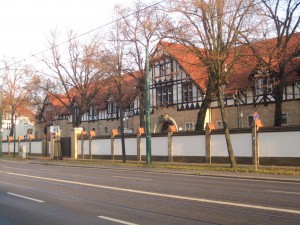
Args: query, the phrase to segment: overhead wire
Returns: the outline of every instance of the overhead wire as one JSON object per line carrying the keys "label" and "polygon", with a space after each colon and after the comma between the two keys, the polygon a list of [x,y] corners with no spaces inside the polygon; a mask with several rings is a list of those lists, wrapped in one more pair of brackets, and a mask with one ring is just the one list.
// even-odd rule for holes
{"label": "overhead wire", "polygon": [[[52,47],[57,47],[67,43],[70,41],[74,40],[89,34],[106,27],[119,21],[123,19],[131,16],[139,12],[155,6],[167,1],[168,0],[161,0],[159,1],[154,3],[146,6],[143,8],[138,10],[116,19],[103,25],[97,27],[80,34],[74,37],[68,39],[64,41],[53,46]],[[29,59],[35,57],[51,50],[51,47],[50,47],[39,52],[32,54],[29,56],[19,60],[7,66],[11,66],[20,63]],[[5,68],[5,67],[1,67],[0,70],[6,69]]]}
{"label": "overhead wire", "polygon": [[[57,44],[53,46],[36,53],[29,56],[25,58],[15,62],[7,66],[9,67],[27,60],[31,58],[35,58],[39,60],[36,63],[43,61],[41,59],[37,57],[37,56],[49,51],[51,51],[52,47],[58,47],[67,43],[71,41],[79,38],[92,33],[115,23],[121,20],[129,17],[139,12],[155,6],[167,1],[168,0],[161,0],[136,11],[130,13],[124,16],[122,16],[112,21],[100,26],[75,36]],[[260,2],[253,3],[251,6],[254,6],[259,5],[263,3],[262,1],[258,1]],[[181,27],[176,27],[166,31],[167,32],[169,32],[175,29],[180,29]],[[224,15],[230,13],[234,12],[234,10],[230,10],[232,11],[227,11],[223,13]],[[62,64],[63,65],[64,65],[71,62],[72,61],[69,61]],[[41,69],[41,68],[38,70],[47,70],[50,68]],[[104,49],[106,50],[101,50],[104,51],[110,51],[110,49]],[[1,67],[0,70],[6,69],[5,68],[5,67]],[[246,6],[241,8],[241,9],[245,8],[250,6],[248,6]],[[132,44],[128,42],[126,45]],[[182,24],[182,28],[184,26],[187,24],[183,25]],[[144,37],[139,38],[142,39],[146,37]],[[103,34],[106,35],[106,33]]]}

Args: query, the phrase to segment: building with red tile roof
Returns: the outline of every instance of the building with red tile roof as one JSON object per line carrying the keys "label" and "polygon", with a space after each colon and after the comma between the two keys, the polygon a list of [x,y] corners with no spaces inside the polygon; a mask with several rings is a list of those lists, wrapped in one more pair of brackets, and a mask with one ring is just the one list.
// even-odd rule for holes
{"label": "building with red tile roof", "polygon": [[[165,133],[169,125],[174,125],[177,131],[186,130],[194,130],[197,119],[197,114],[205,97],[208,80],[208,74],[207,69],[190,47],[175,43],[160,41],[151,57],[150,64],[150,80],[152,133]],[[258,113],[264,126],[273,126],[274,104],[273,88],[276,83],[270,75],[272,70],[278,71],[279,54],[275,52],[276,38],[253,43],[253,47],[257,48],[258,58],[248,46],[238,46],[240,54],[233,67],[224,86],[224,98],[228,120],[229,128],[248,127],[252,124],[254,111]],[[90,107],[82,118],[82,126],[91,130],[95,130],[98,135],[109,135],[111,130],[119,127],[119,119],[118,98],[115,77],[105,79],[104,87],[95,97],[94,106]],[[283,99],[283,125],[300,125],[300,52],[299,48],[300,38],[300,33],[296,33],[291,39],[287,48],[287,55],[290,59],[286,65],[285,87]],[[139,125],[139,100],[136,91],[137,81],[127,74],[122,76],[120,83],[124,89],[123,96],[126,107],[125,113],[126,123],[126,128],[135,132]],[[68,136],[71,128],[70,124],[72,117],[63,103],[52,97],[48,97],[48,102],[52,107],[51,111],[55,112],[55,122],[65,129],[63,136]],[[206,117],[206,122],[214,123],[217,128],[223,128],[217,100],[212,98]],[[67,104],[72,104],[62,94],[60,98]],[[229,54],[228,65],[233,60]]]}

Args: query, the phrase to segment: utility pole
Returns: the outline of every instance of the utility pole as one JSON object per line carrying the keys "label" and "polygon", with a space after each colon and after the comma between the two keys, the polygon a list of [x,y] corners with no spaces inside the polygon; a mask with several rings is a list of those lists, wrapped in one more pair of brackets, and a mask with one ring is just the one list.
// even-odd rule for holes
{"label": "utility pole", "polygon": [[146,49],[146,63],[145,67],[146,73],[146,162],[148,166],[150,166],[152,162],[151,157],[151,121],[150,102],[150,87],[149,68],[149,48],[147,44]]}
{"label": "utility pole", "polygon": [[2,156],[2,138],[3,134],[2,121],[2,108],[3,110],[2,103],[2,91],[0,88],[0,156]]}

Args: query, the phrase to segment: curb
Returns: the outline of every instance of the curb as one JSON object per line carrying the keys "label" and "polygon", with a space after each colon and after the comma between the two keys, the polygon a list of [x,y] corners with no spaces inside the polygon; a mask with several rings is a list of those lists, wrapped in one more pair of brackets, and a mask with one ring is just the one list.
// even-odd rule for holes
{"label": "curb", "polygon": [[46,162],[30,162],[30,164],[38,164],[52,166],[58,166],[73,167],[102,169],[109,170],[107,169],[123,170],[121,171],[127,170],[141,172],[153,173],[172,174],[176,175],[176,174],[180,175],[195,176],[212,177],[219,178],[236,179],[251,180],[277,182],[296,183],[300,183],[300,178],[298,179],[279,177],[270,177],[273,176],[285,176],[283,175],[274,175],[268,176],[267,174],[264,176],[250,176],[247,174],[241,174],[237,175],[233,174],[222,174],[222,172],[219,173],[215,171],[213,172],[209,171],[207,174],[207,171],[192,171],[186,170],[188,171],[180,170],[165,169],[157,168],[159,169],[143,168],[124,167],[116,166],[106,166],[84,165],[78,164],[54,163],[50,163]]}

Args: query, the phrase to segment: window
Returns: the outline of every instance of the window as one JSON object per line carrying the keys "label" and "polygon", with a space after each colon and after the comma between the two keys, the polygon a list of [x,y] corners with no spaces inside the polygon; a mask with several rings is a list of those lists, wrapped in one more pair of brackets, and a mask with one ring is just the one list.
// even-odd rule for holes
{"label": "window", "polygon": [[159,65],[159,75],[160,77],[165,76],[166,76],[166,64],[164,63],[160,64]]}
{"label": "window", "polygon": [[189,123],[185,123],[185,130],[188,131],[193,131],[194,129],[194,124],[191,122],[187,122]]}
{"label": "window", "polygon": [[27,131],[28,127],[28,123],[25,122],[24,125],[24,130]]}
{"label": "window", "polygon": [[260,78],[255,80],[255,94],[258,95],[267,94],[271,94],[273,92],[273,88],[274,78],[270,77],[265,77],[267,78]]}
{"label": "window", "polygon": [[173,62],[171,61],[164,61],[162,62],[158,63],[160,64],[155,64],[155,68],[158,68],[158,71],[155,73],[160,73],[157,75],[156,76],[160,77],[164,77],[169,75],[173,73]]}
{"label": "window", "polygon": [[192,83],[190,82],[186,82],[188,83],[184,83],[182,86],[182,96],[183,102],[192,102],[193,98]]}
{"label": "window", "polygon": [[97,110],[96,106],[90,106],[88,112],[90,116],[98,115],[97,114]]}
{"label": "window", "polygon": [[288,114],[286,113],[282,113],[282,125],[287,125],[288,123]]}
{"label": "window", "polygon": [[10,130],[11,128],[11,123],[7,123],[6,125],[6,129]]}
{"label": "window", "polygon": [[253,116],[248,116],[248,125],[249,127],[252,126],[253,120]]}
{"label": "window", "polygon": [[263,79],[259,78],[261,79],[256,79],[255,82],[255,93],[256,95],[260,95],[263,94]]}
{"label": "window", "polygon": [[116,103],[114,102],[108,102],[107,111],[108,114],[113,114],[117,112],[117,110]]}
{"label": "window", "polygon": [[159,87],[156,89],[157,95],[157,105],[168,105],[173,104],[173,86],[171,85],[167,86],[163,86]]}
{"label": "window", "polygon": [[133,102],[129,104],[128,108],[129,110],[133,110],[134,108],[134,102]]}
{"label": "window", "polygon": [[104,127],[104,134],[108,134],[108,127]]}
{"label": "window", "polygon": [[216,124],[216,129],[223,129],[224,128],[223,123],[223,121],[217,121]]}

